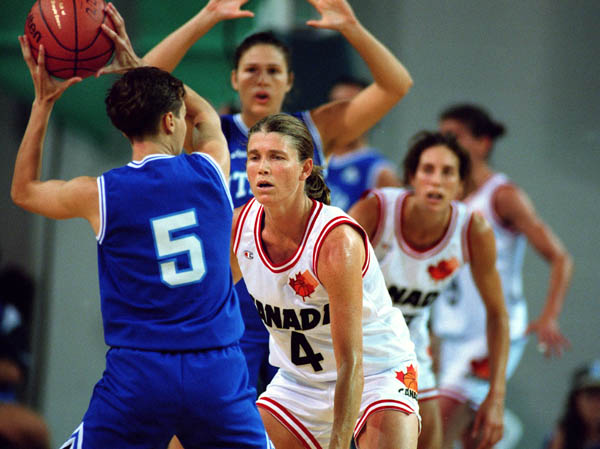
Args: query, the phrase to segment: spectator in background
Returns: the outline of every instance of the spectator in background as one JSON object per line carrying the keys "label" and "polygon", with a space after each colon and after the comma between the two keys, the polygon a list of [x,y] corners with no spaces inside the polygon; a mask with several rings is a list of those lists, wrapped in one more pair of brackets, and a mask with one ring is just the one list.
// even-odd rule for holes
{"label": "spectator in background", "polygon": [[[399,187],[401,183],[396,173],[394,165],[374,148],[369,145],[367,132],[349,143],[335,147],[331,151],[331,156],[329,160],[326,181],[331,191],[331,204],[347,211],[360,197],[363,192],[369,189],[392,186]],[[335,81],[329,93],[329,101],[346,101],[351,99],[368,86],[368,83],[360,79],[349,76],[344,76]]]}
{"label": "spectator in background", "polygon": [[26,384],[30,367],[30,342],[34,292],[34,283],[30,276],[19,268],[11,266],[3,269],[0,273],[0,448],[5,449],[42,449],[49,448],[49,435],[47,427],[43,419],[32,410],[20,403],[22,392]]}
{"label": "spectator in background", "polygon": [[596,359],[589,364],[582,366],[575,371],[573,375],[571,388],[564,413],[552,435],[544,444],[543,449],[600,449],[600,359]]}

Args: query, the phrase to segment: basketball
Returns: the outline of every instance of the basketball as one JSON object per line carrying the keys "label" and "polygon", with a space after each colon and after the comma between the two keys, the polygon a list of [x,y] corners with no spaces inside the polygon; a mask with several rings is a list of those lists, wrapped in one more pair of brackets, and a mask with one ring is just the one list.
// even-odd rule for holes
{"label": "basketball", "polygon": [[105,35],[100,26],[105,23],[114,30],[114,24],[105,11],[105,0],[37,0],[28,14],[25,25],[25,31],[34,59],[37,60],[39,45],[43,44],[45,51],[45,63],[47,71],[53,76],[64,79],[75,76],[84,77],[92,75],[109,61],[115,48],[111,39]]}

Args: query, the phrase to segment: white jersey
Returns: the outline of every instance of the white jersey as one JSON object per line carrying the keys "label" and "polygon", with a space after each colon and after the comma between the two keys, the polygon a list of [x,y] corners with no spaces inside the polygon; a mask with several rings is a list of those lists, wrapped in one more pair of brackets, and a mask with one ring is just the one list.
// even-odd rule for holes
{"label": "white jersey", "polygon": [[441,239],[429,248],[422,250],[413,248],[403,237],[402,224],[402,212],[407,198],[413,193],[409,189],[390,187],[371,191],[379,200],[380,211],[378,222],[373,240],[373,246],[385,279],[386,285],[395,306],[401,310],[407,322],[417,355],[420,367],[419,376],[420,397],[425,398],[426,390],[435,388],[433,373],[428,373],[432,363],[429,351],[430,342],[428,325],[431,305],[468,261],[467,234],[471,216],[464,204],[454,201],[450,204],[452,211],[448,227]]}
{"label": "white jersey", "polygon": [[307,227],[301,243],[295,254],[283,264],[275,264],[270,261],[262,245],[261,233],[264,217],[264,208],[253,198],[243,207],[235,229],[234,250],[249,292],[252,296],[259,314],[270,334],[270,363],[296,379],[313,382],[336,381],[337,375],[330,326],[329,297],[325,289],[318,279],[316,266],[320,248],[325,238],[332,229],[341,224],[351,224],[362,234],[365,242],[366,258],[363,268],[363,367],[365,376],[379,372],[415,358],[414,347],[401,312],[393,307],[380,269],[367,236],[357,223],[340,209],[314,201]]}
{"label": "white jersey", "polygon": [[[466,198],[465,203],[470,211],[476,211],[482,214],[492,227],[495,235],[497,259],[496,266],[500,277],[507,310],[509,318],[510,339],[516,339],[523,336],[527,325],[527,309],[522,286],[522,268],[527,240],[524,235],[506,227],[495,213],[494,206],[494,196],[500,187],[511,184],[509,180],[504,174],[497,173],[488,179],[485,184]],[[470,272],[462,269],[455,283],[435,306],[434,331],[441,336],[466,336],[485,335],[486,329],[485,308]]]}

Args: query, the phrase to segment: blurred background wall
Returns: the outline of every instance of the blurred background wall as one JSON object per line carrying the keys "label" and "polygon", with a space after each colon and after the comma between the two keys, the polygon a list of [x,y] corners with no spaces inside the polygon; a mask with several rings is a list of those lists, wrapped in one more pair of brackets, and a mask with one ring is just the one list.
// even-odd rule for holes
{"label": "blurred background wall", "polygon": [[[592,0],[465,1],[401,0],[373,2],[353,0],[352,5],[360,21],[398,56],[414,77],[415,85],[407,97],[372,131],[372,142],[397,163],[404,155],[407,140],[419,129],[436,127],[439,110],[456,101],[479,102],[508,127],[508,134],[497,145],[492,161],[498,170],[506,172],[529,194],[542,218],[551,225],[575,258],[575,272],[560,324],[574,347],[559,360],[544,360],[530,340],[521,364],[508,386],[507,406],[523,420],[524,432],[519,448],[537,448],[561,412],[574,366],[599,355],[600,275],[598,266],[600,209],[600,27],[600,2]],[[102,373],[106,348],[103,342],[97,279],[95,239],[88,225],[81,220],[54,222],[20,211],[11,203],[9,195],[12,167],[34,95],[28,73],[20,55],[17,39],[31,4],[9,0],[0,21],[0,112],[0,130],[4,151],[0,192],[0,265],[18,264],[36,278],[38,303],[34,336],[34,366],[26,400],[48,420],[55,447],[60,445],[81,420],[94,385]],[[366,67],[335,32],[311,32],[302,24],[313,14],[309,3],[299,0],[252,0],[248,6],[258,17],[220,24],[195,46],[175,73],[217,106],[236,102],[229,81],[231,51],[244,35],[256,29],[273,27],[295,47],[294,66],[298,80],[287,104],[289,110],[311,107],[324,101],[328,85],[339,74],[349,71],[368,77]],[[68,91],[56,106],[48,136],[43,176],[69,178],[83,174],[95,176],[110,168],[129,162],[129,144],[112,128],[104,113],[103,94],[114,78],[89,79]],[[138,53],[143,54],[206,2],[187,0],[172,3],[159,0],[116,0]],[[548,271],[545,262],[528,249],[524,273],[531,317],[537,316],[545,299]]]}

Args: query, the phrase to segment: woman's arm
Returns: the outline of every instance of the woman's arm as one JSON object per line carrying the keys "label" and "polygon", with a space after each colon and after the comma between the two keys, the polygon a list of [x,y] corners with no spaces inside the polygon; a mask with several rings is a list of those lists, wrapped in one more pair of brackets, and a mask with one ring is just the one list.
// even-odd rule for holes
{"label": "woman's arm", "polygon": [[473,437],[480,437],[480,443],[477,449],[491,448],[502,437],[503,427],[503,415],[506,386],[506,365],[508,356],[509,338],[508,316],[504,301],[500,277],[496,268],[496,259],[495,240],[493,230],[487,221],[480,214],[473,214],[471,220],[468,236],[468,243],[470,254],[470,266],[472,275],[486,309],[488,351],[490,363],[490,389],[484,401],[477,412],[473,429]]}
{"label": "woman's arm", "polygon": [[187,22],[170,34],[146,54],[144,58],[148,65],[155,66],[170,72],[174,70],[184,56],[194,43],[203,36],[215,25],[219,22],[225,20],[246,17],[252,17],[255,15],[250,11],[239,9],[249,0],[210,0],[198,13]]}
{"label": "woman's arm", "polygon": [[24,36],[20,36],[19,40],[23,56],[32,77],[35,93],[29,120],[16,157],[11,188],[11,198],[16,205],[31,212],[55,219],[64,219],[78,217],[87,219],[96,233],[99,225],[98,194],[96,179],[89,177],[78,177],[69,181],[59,180],[40,181],[44,141],[50,117],[54,105],[67,88],[82,80],[76,77],[60,82],[50,76],[45,67],[45,53],[42,45],[36,62],[33,58],[28,42]]}
{"label": "woman's arm", "polygon": [[377,229],[379,214],[379,209],[380,207],[378,198],[372,194],[359,200],[349,209],[348,214],[360,224],[366,232],[371,242],[372,242]]}
{"label": "woman's arm", "polygon": [[362,269],[365,258],[365,243],[356,230],[347,225],[340,225],[332,230],[325,239],[319,254],[316,268],[319,279],[329,295],[331,322],[331,332],[337,370],[337,378],[334,399],[334,418],[329,449],[345,449],[349,447],[360,406],[364,380],[362,360]]}
{"label": "woman's arm", "polygon": [[363,134],[381,119],[409,90],[413,83],[411,76],[399,60],[359,22],[346,0],[308,0],[321,15],[321,19],[308,21],[308,25],[318,28],[325,28],[339,31],[356,50],[365,62],[371,72],[374,82],[350,100],[327,103],[311,111],[312,117],[321,135],[326,153],[332,148],[346,145]]}
{"label": "woman's arm", "polygon": [[528,325],[527,333],[537,332],[539,346],[548,357],[552,355],[561,355],[564,350],[570,346],[570,341],[561,333],[558,321],[573,271],[573,262],[570,255],[560,240],[544,222],[538,216],[531,202],[524,192],[515,186],[510,185],[500,189],[495,196],[494,203],[495,211],[504,222],[513,229],[524,234],[533,247],[550,265],[549,283],[544,307],[539,317]]}

